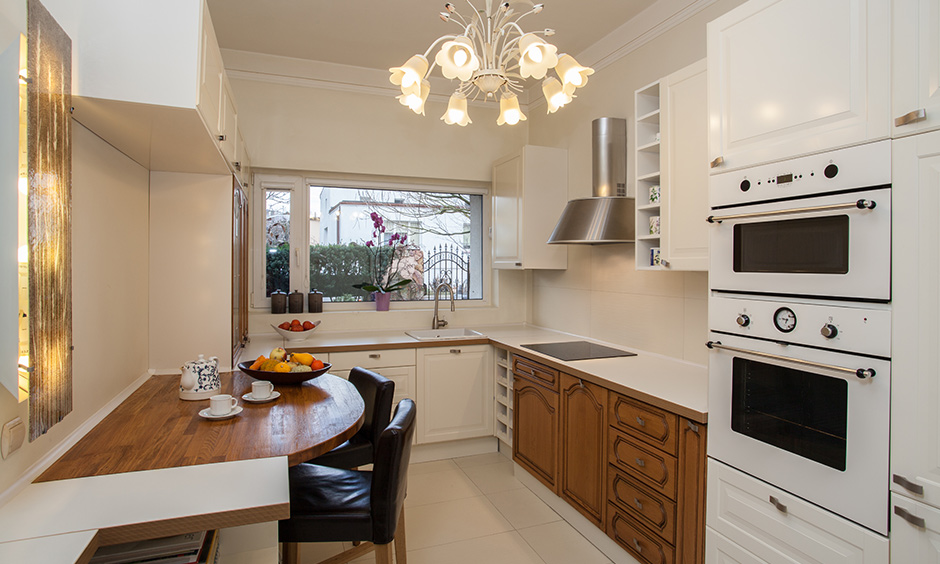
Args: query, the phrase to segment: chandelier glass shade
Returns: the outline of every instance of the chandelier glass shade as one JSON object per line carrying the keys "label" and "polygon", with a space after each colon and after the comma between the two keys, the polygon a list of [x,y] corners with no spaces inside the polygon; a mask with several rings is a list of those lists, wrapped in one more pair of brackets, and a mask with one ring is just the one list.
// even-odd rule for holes
{"label": "chandelier glass shade", "polygon": [[[517,94],[523,90],[523,81],[528,78],[543,80],[542,88],[548,107],[548,113],[553,113],[574,99],[575,89],[585,86],[594,69],[580,65],[570,54],[557,54],[557,48],[542,38],[552,36],[555,32],[550,29],[526,33],[519,25],[520,20],[543,9],[543,4],[533,4],[530,0],[496,3],[492,0],[484,0],[485,6],[480,10],[469,0],[464,0],[473,10],[471,17],[463,17],[450,2],[440,14],[442,21],[456,23],[461,29],[460,34],[443,36],[434,41],[425,53],[412,56],[404,65],[390,69],[390,81],[401,89],[398,100],[417,114],[424,115],[424,106],[430,91],[429,75],[436,65],[444,77],[459,81],[459,85],[451,96],[447,110],[441,118],[446,124],[464,126],[471,123],[467,109],[468,99],[500,100],[500,113],[496,123],[513,125],[527,119],[520,108]],[[529,7],[526,11],[517,12],[510,4]],[[439,45],[432,65],[427,57]],[[546,77],[552,68],[557,76]]]}

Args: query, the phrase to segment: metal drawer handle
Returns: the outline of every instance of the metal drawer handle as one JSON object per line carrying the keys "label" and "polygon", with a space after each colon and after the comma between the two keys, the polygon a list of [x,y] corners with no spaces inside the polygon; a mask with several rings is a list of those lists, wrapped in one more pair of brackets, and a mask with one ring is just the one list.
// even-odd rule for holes
{"label": "metal drawer handle", "polygon": [[453,354],[459,354],[462,352],[461,349],[450,349],[450,351],[449,352]]}
{"label": "metal drawer handle", "polygon": [[645,422],[641,417],[637,416],[636,419],[638,425],[642,427],[645,427],[646,423]]}
{"label": "metal drawer handle", "polygon": [[632,540],[633,545],[634,549],[638,552],[642,552],[642,547],[639,543],[635,536]]}
{"label": "metal drawer handle", "polygon": [[711,168],[715,168],[721,165],[724,161],[722,156],[719,156],[710,162],[709,167]]}
{"label": "metal drawer handle", "polygon": [[377,353],[372,353],[374,354],[369,354],[368,357],[373,359],[377,359],[381,358],[381,354]]}
{"label": "metal drawer handle", "polygon": [[643,459],[637,458],[636,461],[637,466],[641,467],[645,467],[645,462]]}
{"label": "metal drawer handle", "polygon": [[661,263],[660,261],[661,266],[665,268],[669,268],[670,267],[670,263],[669,261],[665,259],[661,259]]}
{"label": "metal drawer handle", "polygon": [[688,426],[691,431],[695,433],[699,433],[699,426],[695,424],[690,421],[687,421]]}
{"label": "metal drawer handle", "polygon": [[922,528],[926,528],[926,523],[924,518],[915,516],[908,511],[904,508],[899,506],[894,506],[894,513],[912,525],[916,527]]}
{"label": "metal drawer handle", "polygon": [[719,341],[707,341],[706,346],[710,349],[717,349],[746,354],[769,359],[790,362],[801,365],[830,370],[853,375],[863,380],[870,379],[876,375],[876,371],[872,368],[862,368],[854,369],[825,364],[767,353],[752,351],[724,345]]}
{"label": "metal drawer handle", "polygon": [[924,495],[924,487],[911,481],[904,477],[896,474],[893,474],[893,482],[899,485],[912,493],[916,495]]}
{"label": "metal drawer handle", "polygon": [[226,135],[218,135],[217,137],[220,142],[222,142],[226,141]]}
{"label": "metal drawer handle", "polygon": [[785,514],[788,513],[787,506],[783,504],[774,496],[769,496],[769,502],[775,506],[777,510]]}
{"label": "metal drawer handle", "polygon": [[642,510],[643,509],[643,505],[638,499],[634,497],[634,503],[638,510]]}
{"label": "metal drawer handle", "polygon": [[709,223],[720,223],[726,220],[763,217],[782,215],[798,214],[825,211],[831,211],[847,209],[871,210],[876,208],[877,204],[874,200],[860,199],[855,202],[818,206],[780,210],[735,214],[723,216],[708,216],[705,220]]}
{"label": "metal drawer handle", "polygon": [[896,127],[898,127],[925,120],[927,116],[925,109],[918,109],[896,118],[894,123]]}

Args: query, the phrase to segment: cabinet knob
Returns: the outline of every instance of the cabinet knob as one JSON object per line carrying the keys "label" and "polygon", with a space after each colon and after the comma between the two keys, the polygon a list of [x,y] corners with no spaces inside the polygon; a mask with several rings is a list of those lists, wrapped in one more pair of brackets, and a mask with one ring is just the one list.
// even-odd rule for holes
{"label": "cabinet knob", "polygon": [[632,540],[632,542],[634,549],[638,552],[642,552],[642,547],[639,543],[635,536]]}
{"label": "cabinet knob", "polygon": [[240,162],[236,161],[232,163],[235,170],[240,172],[241,170],[241,166]]}
{"label": "cabinet knob", "polygon": [[639,458],[638,457],[635,461],[638,467],[645,467],[645,462],[643,459]]}
{"label": "cabinet knob", "polygon": [[453,354],[461,354],[461,349],[450,349],[450,351],[449,352]]}
{"label": "cabinet knob", "polygon": [[222,142],[226,141],[226,135],[218,135],[218,141]]}
{"label": "cabinet knob", "polygon": [[645,422],[641,417],[637,416],[636,419],[637,424],[642,427],[645,427],[646,423]]}
{"label": "cabinet knob", "polygon": [[775,496],[769,496],[769,502],[777,508],[781,512],[786,514],[788,510],[786,505],[782,504]]}
{"label": "cabinet knob", "polygon": [[634,503],[638,510],[642,510],[643,509],[643,505],[635,496],[634,499]]}
{"label": "cabinet knob", "polygon": [[893,477],[893,482],[899,485],[915,495],[924,495],[924,487],[900,475],[894,474]]}
{"label": "cabinet knob", "polygon": [[671,267],[670,266],[670,262],[669,261],[665,259],[661,259],[660,263],[662,267],[667,268]]}

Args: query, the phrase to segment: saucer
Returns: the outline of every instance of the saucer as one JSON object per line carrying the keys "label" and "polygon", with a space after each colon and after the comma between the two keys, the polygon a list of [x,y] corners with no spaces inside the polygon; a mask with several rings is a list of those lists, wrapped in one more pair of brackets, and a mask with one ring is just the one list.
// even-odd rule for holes
{"label": "saucer", "polygon": [[243,411],[243,407],[239,405],[233,408],[233,410],[226,414],[222,415],[212,415],[210,412],[210,408],[206,408],[200,411],[198,415],[206,419],[215,420],[221,420],[236,416]]}
{"label": "saucer", "polygon": [[274,390],[271,395],[266,398],[260,399],[254,398],[251,392],[245,394],[240,397],[245,401],[252,403],[265,403],[276,399],[280,396],[280,392]]}

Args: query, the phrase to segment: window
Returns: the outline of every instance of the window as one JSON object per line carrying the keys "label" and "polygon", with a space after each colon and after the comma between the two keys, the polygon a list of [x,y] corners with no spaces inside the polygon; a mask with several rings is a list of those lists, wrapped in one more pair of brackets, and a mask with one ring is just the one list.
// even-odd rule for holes
{"label": "window", "polygon": [[254,307],[268,307],[270,294],[276,290],[287,292],[317,290],[323,292],[325,303],[371,301],[372,293],[354,286],[365,284],[389,285],[401,279],[409,279],[413,282],[393,292],[392,300],[415,301],[433,299],[434,289],[440,283],[451,284],[459,300],[482,300],[484,296],[483,257],[483,191],[470,189],[447,191],[446,186],[429,189],[375,185],[355,187],[355,183],[305,181],[299,177],[257,175],[255,195],[257,201],[256,210],[265,218],[255,242],[256,254]]}

